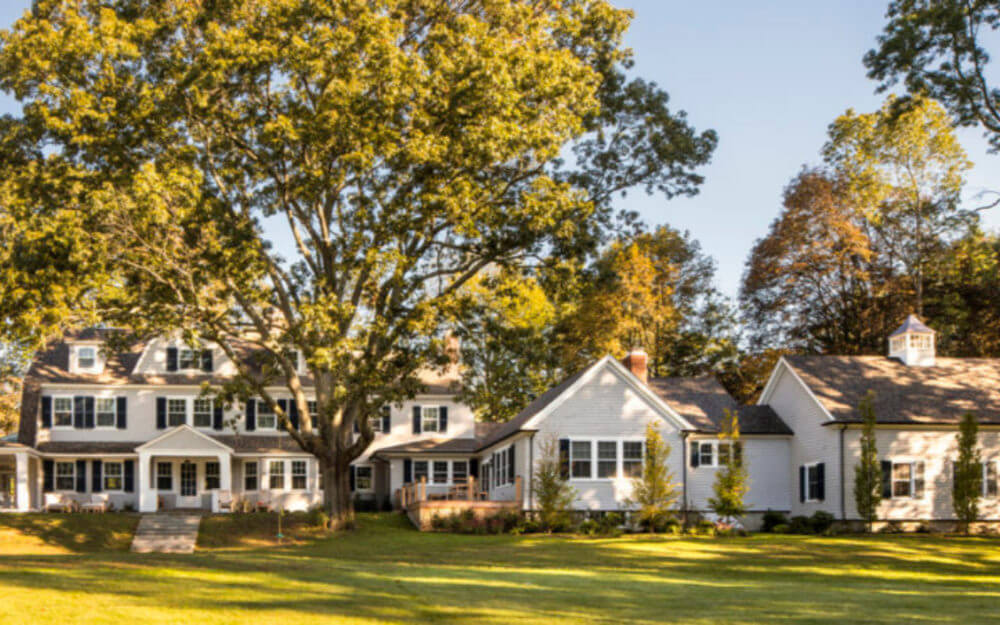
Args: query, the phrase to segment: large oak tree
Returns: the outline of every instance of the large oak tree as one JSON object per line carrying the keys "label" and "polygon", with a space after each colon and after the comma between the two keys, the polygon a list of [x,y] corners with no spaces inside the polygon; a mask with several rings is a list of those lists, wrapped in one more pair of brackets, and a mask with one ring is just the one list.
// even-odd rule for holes
{"label": "large oak tree", "polygon": [[[701,180],[693,168],[707,161],[716,141],[713,132],[696,133],[655,85],[625,75],[632,59],[620,42],[631,15],[600,0],[164,0],[41,0],[0,39],[0,85],[23,104],[23,115],[4,119],[0,140],[0,308],[4,336],[37,345],[68,327],[98,322],[124,327],[143,337],[176,329],[192,341],[215,341],[239,366],[239,375],[221,390],[228,396],[262,396],[293,439],[321,462],[332,527],[353,522],[347,470],[374,438],[368,420],[381,406],[419,392],[418,369],[445,361],[445,324],[465,314],[459,292],[486,267],[516,266],[541,252],[570,254],[597,243],[612,220],[610,197],[636,185],[668,195],[694,193]],[[294,430],[270,391],[277,386],[291,394],[302,418]],[[310,417],[304,387],[314,384],[319,414]],[[308,374],[299,374],[289,356],[290,348],[301,349]],[[241,357],[247,348],[255,354],[253,368]]]}

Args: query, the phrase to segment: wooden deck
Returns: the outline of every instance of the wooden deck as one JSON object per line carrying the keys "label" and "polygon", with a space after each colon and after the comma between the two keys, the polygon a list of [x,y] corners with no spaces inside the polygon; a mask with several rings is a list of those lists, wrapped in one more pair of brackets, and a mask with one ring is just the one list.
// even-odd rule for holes
{"label": "wooden deck", "polygon": [[489,500],[487,491],[480,489],[474,477],[469,476],[467,483],[452,486],[446,494],[428,495],[426,478],[422,478],[420,482],[405,485],[398,491],[400,504],[415,527],[422,531],[431,530],[433,517],[446,517],[470,511],[476,519],[485,519],[505,511],[520,511],[523,489],[521,475],[515,478],[515,497],[510,500]]}

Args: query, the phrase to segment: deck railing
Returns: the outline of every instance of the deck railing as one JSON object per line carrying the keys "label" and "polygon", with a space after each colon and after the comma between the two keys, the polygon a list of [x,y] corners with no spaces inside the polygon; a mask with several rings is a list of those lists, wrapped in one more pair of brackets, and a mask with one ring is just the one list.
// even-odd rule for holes
{"label": "deck railing", "polygon": [[[446,493],[439,493],[429,496],[427,488],[428,484],[426,476],[422,476],[419,481],[404,484],[399,491],[400,506],[405,510],[409,506],[415,503],[426,501],[430,499],[456,501],[489,501],[489,492],[474,476],[468,476],[465,482],[451,485]],[[515,494],[513,501],[521,501],[523,493],[523,480],[519,474],[514,480]]]}

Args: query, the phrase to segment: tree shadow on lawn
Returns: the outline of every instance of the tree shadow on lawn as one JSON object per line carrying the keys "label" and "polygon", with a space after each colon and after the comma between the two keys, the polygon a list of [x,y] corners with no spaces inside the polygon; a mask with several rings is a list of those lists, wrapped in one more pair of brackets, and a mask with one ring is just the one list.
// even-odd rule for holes
{"label": "tree shadow on lawn", "polygon": [[[8,530],[37,539],[46,545],[67,550],[73,553],[83,553],[109,551],[122,551],[128,549],[139,521],[139,515],[122,513],[94,514],[68,513],[58,514],[45,513],[43,514],[13,514],[0,517],[0,530]],[[4,547],[0,544],[0,555]]]}
{"label": "tree shadow on lawn", "polygon": [[553,537],[465,536],[417,533],[379,526],[332,537],[307,546],[196,554],[192,556],[109,554],[105,556],[0,558],[0,586],[112,594],[119,603],[224,616],[291,612],[316,619],[343,616],[412,623],[442,620],[458,623],[622,621],[638,622],[799,623],[1000,622],[993,614],[999,597],[995,541],[952,541],[936,538],[815,539],[798,537],[734,539],[685,539],[633,538],[598,540]]}

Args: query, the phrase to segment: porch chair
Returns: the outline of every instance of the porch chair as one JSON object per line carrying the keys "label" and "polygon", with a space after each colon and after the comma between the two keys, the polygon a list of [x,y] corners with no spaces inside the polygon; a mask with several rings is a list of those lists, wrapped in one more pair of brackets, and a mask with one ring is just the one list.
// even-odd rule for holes
{"label": "porch chair", "polygon": [[57,493],[45,493],[43,510],[46,512],[71,512],[74,505],[74,502],[63,494]]}
{"label": "porch chair", "polygon": [[108,494],[98,493],[94,493],[89,496],[89,499],[83,502],[80,507],[82,512],[99,513],[104,513],[108,511],[110,502]]}
{"label": "porch chair", "polygon": [[233,496],[230,490],[219,490],[217,495],[218,501],[219,512],[226,511],[231,513],[235,511],[235,505]]}

